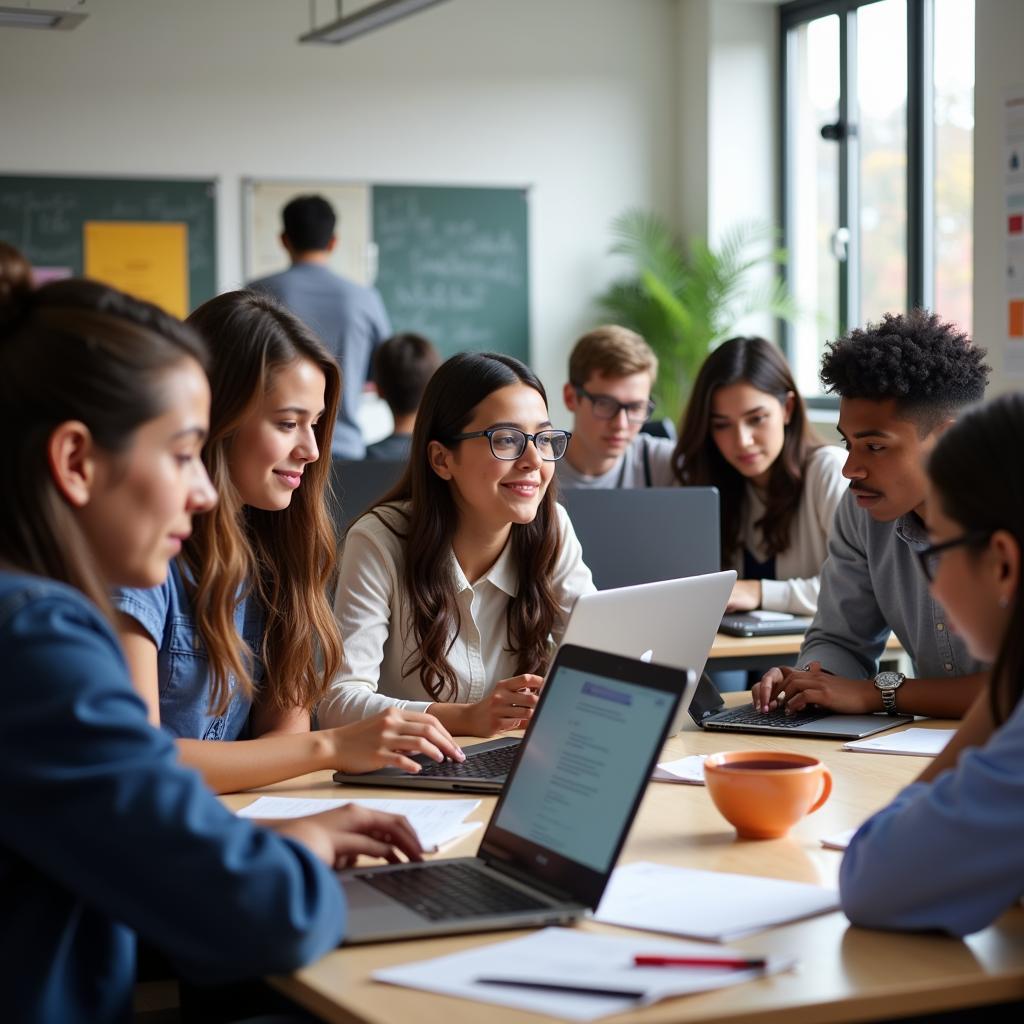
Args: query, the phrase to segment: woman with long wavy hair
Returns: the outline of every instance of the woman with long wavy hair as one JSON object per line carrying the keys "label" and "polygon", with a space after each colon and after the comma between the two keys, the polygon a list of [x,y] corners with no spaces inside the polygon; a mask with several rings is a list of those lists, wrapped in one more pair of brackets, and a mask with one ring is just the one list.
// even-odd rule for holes
{"label": "woman with long wavy hair", "polygon": [[389,707],[430,713],[455,734],[486,736],[520,725],[531,717],[553,641],[561,635],[576,597],[595,588],[566,513],[554,500],[553,465],[564,453],[569,435],[551,427],[543,384],[523,363],[504,355],[464,353],[447,360],[429,381],[416,421],[407,469],[397,486],[347,531],[334,608],[345,643],[341,666],[319,715],[323,723],[354,722]]}
{"label": "woman with long wavy hair", "polygon": [[123,642],[136,685],[150,709],[151,720],[176,735],[182,760],[201,770],[216,792],[244,790],[326,767],[356,773],[390,765],[419,770],[406,753],[426,753],[437,759],[461,756],[456,745],[432,717],[394,712],[346,729],[310,732],[311,714],[342,662],[342,647],[327,595],[335,569],[335,539],[324,496],[331,466],[319,453],[328,452],[341,385],[336,364],[307,326],[270,298],[247,290],[220,295],[199,307],[186,321],[206,339],[211,351],[212,425],[203,458],[219,499],[212,513],[197,520],[192,535],[180,537],[181,550],[164,585],[145,591],[124,589],[115,594]]}
{"label": "woman with long wavy hair", "polygon": [[674,457],[676,475],[681,485],[716,486],[720,495],[721,556],[723,568],[735,568],[739,576],[729,603],[729,611],[770,610],[810,616],[816,611],[820,569],[825,560],[834,512],[846,488],[842,475],[845,453],[836,446],[827,446],[814,434],[788,365],[778,348],[760,337],[736,337],[724,342],[707,357],[696,379],[683,420]]}

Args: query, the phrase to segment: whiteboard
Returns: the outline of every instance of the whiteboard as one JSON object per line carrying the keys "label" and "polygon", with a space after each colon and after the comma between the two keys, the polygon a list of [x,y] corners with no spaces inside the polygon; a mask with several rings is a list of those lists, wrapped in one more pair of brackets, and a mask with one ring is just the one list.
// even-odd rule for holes
{"label": "whiteboard", "polygon": [[308,180],[269,180],[243,179],[242,188],[243,209],[244,279],[248,281],[287,269],[288,257],[280,241],[282,226],[281,214],[285,205],[297,195],[320,194],[331,203],[338,218],[336,230],[338,241],[328,264],[337,274],[364,285],[372,284],[376,277],[376,249],[371,240],[370,223],[370,186],[363,184]]}

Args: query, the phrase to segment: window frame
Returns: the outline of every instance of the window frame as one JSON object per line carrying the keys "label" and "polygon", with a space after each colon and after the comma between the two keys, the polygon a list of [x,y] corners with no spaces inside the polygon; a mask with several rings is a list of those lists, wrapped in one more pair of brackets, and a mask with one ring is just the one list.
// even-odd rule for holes
{"label": "window frame", "polygon": [[[934,63],[934,0],[907,0],[907,76],[906,197],[907,207],[906,258],[907,262],[906,311],[919,306],[932,308],[935,292],[934,235],[934,154],[935,140],[933,75]],[[881,0],[791,0],[779,7],[780,187],[779,203],[785,248],[792,244],[790,215],[794,204],[791,179],[790,96],[791,30],[819,18],[835,15],[839,18],[840,76],[839,124],[856,126],[857,11]],[[859,302],[859,153],[856,133],[846,130],[839,141],[838,225],[849,232],[847,261],[838,264],[838,328],[840,336],[857,325],[850,314]],[[839,400],[832,395],[804,395],[806,404],[813,409],[837,409]],[[796,355],[790,324],[781,323],[782,349],[790,360]]]}

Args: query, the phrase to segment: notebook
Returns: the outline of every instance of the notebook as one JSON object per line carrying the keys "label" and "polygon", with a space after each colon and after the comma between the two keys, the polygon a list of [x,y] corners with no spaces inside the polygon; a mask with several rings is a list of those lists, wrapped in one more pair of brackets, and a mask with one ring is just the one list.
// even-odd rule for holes
{"label": "notebook", "polygon": [[505,788],[488,825],[476,857],[353,869],[338,873],[348,901],[345,945],[424,936],[567,923],[595,911],[631,826],[684,688],[685,671],[564,644],[558,653]]}
{"label": "notebook", "polygon": [[814,707],[788,716],[782,708],[766,713],[759,712],[750,702],[724,711],[724,702],[710,678],[703,674],[688,707],[689,728],[744,732],[782,734],[786,736],[851,739],[878,733],[912,721],[912,716],[879,714],[850,715],[834,713],[826,709]]}

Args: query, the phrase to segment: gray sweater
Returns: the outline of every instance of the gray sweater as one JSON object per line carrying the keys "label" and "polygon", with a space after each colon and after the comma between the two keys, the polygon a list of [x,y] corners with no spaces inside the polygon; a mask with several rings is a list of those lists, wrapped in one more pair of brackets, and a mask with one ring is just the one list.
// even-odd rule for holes
{"label": "gray sweater", "polygon": [[927,545],[927,535],[919,518],[913,512],[891,523],[878,523],[856,506],[853,494],[848,492],[839,505],[829,543],[829,553],[822,570],[817,613],[807,634],[797,662],[801,666],[815,659],[834,674],[847,678],[866,678],[875,675],[890,630],[895,633],[912,661],[917,678],[956,677],[980,672],[987,666],[970,656],[963,640],[951,632],[944,610],[931,596],[914,552]]}

